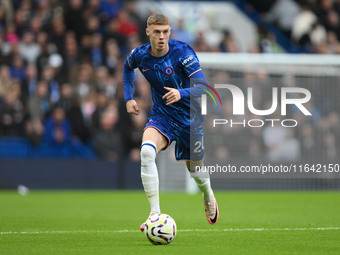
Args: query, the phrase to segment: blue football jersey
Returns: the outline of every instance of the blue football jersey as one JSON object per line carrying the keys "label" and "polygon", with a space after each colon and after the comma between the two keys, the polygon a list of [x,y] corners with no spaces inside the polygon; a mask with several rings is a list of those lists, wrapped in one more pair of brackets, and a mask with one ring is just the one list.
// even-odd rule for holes
{"label": "blue football jersey", "polygon": [[[151,55],[149,50],[151,45],[149,43],[139,46],[131,52],[126,61],[130,69],[138,68],[151,85],[152,96],[154,104],[152,110],[152,114],[160,114],[172,119],[181,125],[187,126],[191,124],[200,124],[204,118],[201,115],[201,111],[199,102],[197,98],[190,98],[190,93],[187,92],[190,87],[190,77],[195,74],[201,71],[198,59],[193,49],[187,44],[173,39],[169,39],[169,50],[167,54],[161,57],[156,57]],[[168,92],[164,87],[171,87],[179,90],[181,94],[181,99],[177,102],[170,105],[166,105],[166,101],[161,98]],[[132,91],[130,95],[125,94],[125,101],[132,99]]]}

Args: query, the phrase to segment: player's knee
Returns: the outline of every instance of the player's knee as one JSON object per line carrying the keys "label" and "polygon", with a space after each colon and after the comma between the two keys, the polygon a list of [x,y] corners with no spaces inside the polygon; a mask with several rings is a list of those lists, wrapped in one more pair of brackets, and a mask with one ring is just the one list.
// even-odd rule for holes
{"label": "player's knee", "polygon": [[202,160],[196,161],[186,161],[186,166],[188,171],[191,172],[199,171],[202,168],[203,164],[203,158]]}
{"label": "player's knee", "polygon": [[146,141],[142,144],[141,149],[141,161],[143,165],[154,162],[156,157],[157,151],[156,153],[157,149],[155,143],[154,143],[151,141]]}

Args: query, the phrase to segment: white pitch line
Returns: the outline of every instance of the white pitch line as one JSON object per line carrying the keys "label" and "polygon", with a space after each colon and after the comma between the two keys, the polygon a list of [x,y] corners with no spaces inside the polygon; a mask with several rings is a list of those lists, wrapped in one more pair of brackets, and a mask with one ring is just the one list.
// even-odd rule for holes
{"label": "white pitch line", "polygon": [[246,228],[244,229],[240,228],[220,229],[186,229],[180,230],[178,231],[185,232],[218,232],[216,231],[225,232],[229,232],[248,231],[306,231],[311,230],[315,231],[328,230],[340,230],[340,227],[320,227],[316,228]]}
{"label": "white pitch line", "polygon": [[[240,232],[245,231],[243,232],[260,231],[319,231],[336,230],[340,230],[340,227],[317,227],[313,228],[243,228],[245,229],[240,228],[218,229],[183,229],[177,230],[180,232]],[[82,230],[78,231],[16,231],[0,232],[0,235],[27,235],[50,234],[66,234],[87,233],[136,233],[141,231],[139,230],[85,230],[81,231]]]}

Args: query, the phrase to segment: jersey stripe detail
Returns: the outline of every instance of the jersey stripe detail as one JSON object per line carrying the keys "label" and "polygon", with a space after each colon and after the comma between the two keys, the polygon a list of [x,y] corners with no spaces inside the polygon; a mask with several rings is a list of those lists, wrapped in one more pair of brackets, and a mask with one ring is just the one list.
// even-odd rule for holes
{"label": "jersey stripe detail", "polygon": [[189,78],[196,73],[199,73],[197,72],[202,71],[202,69],[200,69],[194,72],[188,76]]}
{"label": "jersey stripe detail", "polygon": [[133,69],[133,68],[130,63],[129,58],[128,56],[127,61],[127,62],[130,68]]}

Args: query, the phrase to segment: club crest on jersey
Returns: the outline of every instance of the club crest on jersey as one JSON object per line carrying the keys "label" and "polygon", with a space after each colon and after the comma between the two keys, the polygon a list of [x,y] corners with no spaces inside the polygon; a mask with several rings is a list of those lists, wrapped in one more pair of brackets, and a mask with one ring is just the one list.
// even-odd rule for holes
{"label": "club crest on jersey", "polygon": [[164,68],[164,74],[167,76],[172,76],[174,72],[173,68],[170,66],[168,66]]}

